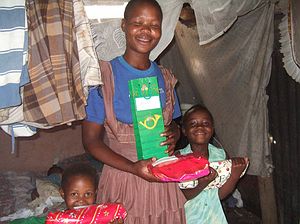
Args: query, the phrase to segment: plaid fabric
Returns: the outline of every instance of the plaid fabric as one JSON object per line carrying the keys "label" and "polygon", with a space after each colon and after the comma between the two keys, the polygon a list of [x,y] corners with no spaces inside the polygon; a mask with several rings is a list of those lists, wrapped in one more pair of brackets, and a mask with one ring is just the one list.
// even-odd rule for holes
{"label": "plaid fabric", "polygon": [[29,55],[28,64],[29,76],[32,82],[24,87],[24,115],[25,121],[35,122],[41,124],[52,126],[58,125],[85,118],[85,109],[86,99],[83,92],[80,75],[80,68],[77,49],[76,38],[74,33],[73,14],[73,7],[72,0],[30,0],[27,2],[28,18],[29,42]]}

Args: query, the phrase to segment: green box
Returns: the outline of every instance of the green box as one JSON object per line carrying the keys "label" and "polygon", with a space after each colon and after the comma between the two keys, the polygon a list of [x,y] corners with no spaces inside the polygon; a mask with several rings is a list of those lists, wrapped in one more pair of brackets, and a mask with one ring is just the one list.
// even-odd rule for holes
{"label": "green box", "polygon": [[130,96],[130,100],[132,115],[136,144],[137,154],[138,160],[151,158],[152,157],[161,158],[169,155],[165,152],[168,146],[160,146],[160,143],[166,140],[166,138],[159,135],[164,131],[164,124],[158,85],[156,77],[148,77],[146,78],[142,78],[131,80],[128,83]]}

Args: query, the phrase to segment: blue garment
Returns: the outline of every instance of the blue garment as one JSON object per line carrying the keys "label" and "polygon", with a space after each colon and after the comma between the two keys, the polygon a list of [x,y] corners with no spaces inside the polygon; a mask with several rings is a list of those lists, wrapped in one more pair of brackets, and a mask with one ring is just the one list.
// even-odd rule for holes
{"label": "blue garment", "polygon": [[58,186],[61,186],[61,181],[62,175],[58,173],[53,173],[51,174],[46,177],[45,176],[45,180],[47,180],[54,184]]}
{"label": "blue garment", "polygon": [[[201,192],[194,198],[186,202],[184,207],[185,207],[186,218],[187,224],[228,224],[219,198],[218,192],[219,188],[214,188],[212,189],[204,190]],[[226,154],[224,150],[216,147],[210,144],[209,144],[208,148],[209,154],[209,162],[220,161],[226,159]],[[184,155],[192,152],[190,145],[189,145],[179,151]]]}
{"label": "blue garment", "polygon": [[0,44],[0,109],[21,105],[21,100],[20,87],[29,82],[27,66],[26,62],[28,46],[28,37],[26,16],[25,1],[16,1],[2,0],[0,3],[0,38],[2,42]]}
{"label": "blue garment", "polygon": [[[166,100],[164,79],[160,70],[158,66],[155,62],[151,62],[151,66],[146,70],[139,70],[133,67],[126,62],[122,56],[119,56],[112,60],[111,62],[114,78],[114,84],[115,88],[113,104],[116,115],[117,120],[128,124],[132,124],[132,117],[130,105],[129,91],[128,86],[128,81],[133,79],[156,76],[157,77],[160,94],[160,98],[162,107],[164,109]],[[99,124],[103,124],[105,119],[105,115],[104,104],[101,91],[99,87],[94,87],[89,90],[88,102],[86,107],[87,121],[95,122]],[[174,107],[173,118],[181,117],[181,113],[177,96],[174,90],[175,98],[175,103]]]}

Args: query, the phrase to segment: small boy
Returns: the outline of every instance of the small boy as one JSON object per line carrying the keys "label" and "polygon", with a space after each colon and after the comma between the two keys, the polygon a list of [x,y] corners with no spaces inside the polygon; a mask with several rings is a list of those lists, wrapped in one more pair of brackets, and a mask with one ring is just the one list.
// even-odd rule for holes
{"label": "small boy", "polygon": [[[98,176],[96,170],[92,167],[86,164],[82,164],[78,163],[80,164],[75,164],[70,166],[63,172],[61,184],[60,193],[65,202],[67,209],[73,209],[77,207],[91,205],[95,204],[98,182]],[[122,224],[124,220],[120,219],[116,220],[108,223],[115,224]]]}
{"label": "small boy", "polygon": [[96,170],[89,165],[85,164],[78,163],[70,166],[63,172],[61,184],[60,193],[66,204],[67,209],[72,209],[79,206],[91,205],[95,203],[96,196],[98,183],[98,178]]}

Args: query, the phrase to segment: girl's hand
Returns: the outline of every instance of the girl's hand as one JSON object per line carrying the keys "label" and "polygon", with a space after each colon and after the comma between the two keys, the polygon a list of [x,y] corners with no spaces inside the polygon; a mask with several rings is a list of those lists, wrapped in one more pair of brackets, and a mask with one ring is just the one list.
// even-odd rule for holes
{"label": "girl's hand", "polygon": [[167,152],[169,156],[174,154],[174,149],[175,151],[176,144],[180,137],[180,129],[178,125],[173,121],[172,121],[170,125],[166,126],[165,127],[165,131],[160,135],[166,137],[166,140],[161,143],[160,145],[162,146],[167,145],[168,147],[166,151],[166,154]]}
{"label": "girl's hand", "polygon": [[198,178],[198,184],[195,188],[189,189],[182,189],[182,191],[185,196],[187,200],[190,200],[197,196],[197,195],[205,189],[207,185],[211,182],[217,177],[217,173],[214,169],[210,167],[210,171],[209,175],[202,177]]}
{"label": "girl's hand", "polygon": [[152,175],[153,174],[149,171],[148,166],[149,166],[154,162],[157,160],[154,157],[146,160],[140,160],[134,163],[133,166],[134,174],[150,182],[162,182],[159,179]]}
{"label": "girl's hand", "polygon": [[239,180],[241,175],[247,166],[248,162],[249,164],[249,159],[246,157],[233,157],[235,158],[231,158],[232,164],[231,170],[231,174],[229,178],[221,188],[219,188],[219,196],[221,200],[227,197],[236,187],[236,185]]}
{"label": "girl's hand", "polygon": [[235,158],[231,158],[232,163],[232,167],[231,174],[233,178],[235,178],[239,179],[242,173],[245,169],[247,166],[249,162],[249,159],[246,157],[233,157]]}
{"label": "girl's hand", "polygon": [[210,171],[209,175],[202,177],[198,178],[198,183],[204,183],[204,185],[207,185],[215,179],[218,175],[216,171],[216,170],[211,167],[209,167]]}

